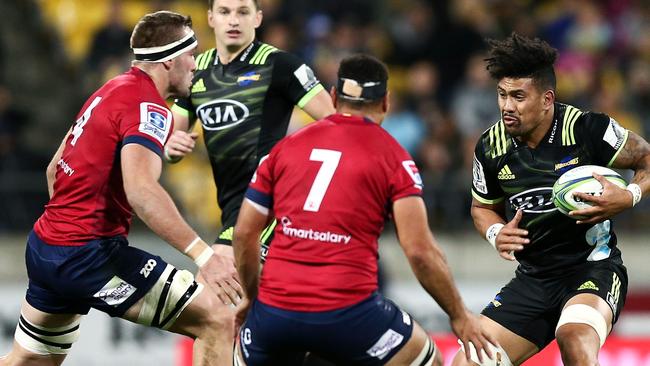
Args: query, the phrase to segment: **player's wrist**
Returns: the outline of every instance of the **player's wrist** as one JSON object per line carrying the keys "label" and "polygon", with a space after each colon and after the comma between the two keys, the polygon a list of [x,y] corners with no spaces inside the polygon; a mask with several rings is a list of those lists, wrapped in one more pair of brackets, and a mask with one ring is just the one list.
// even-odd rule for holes
{"label": "player's wrist", "polygon": [[214,251],[208,244],[199,237],[197,237],[182,251],[189,257],[190,257],[199,268],[206,264],[214,252]]}
{"label": "player's wrist", "polygon": [[630,183],[632,184],[627,185],[626,190],[630,192],[632,195],[632,207],[633,207],[641,201],[642,197],[642,191],[639,185],[634,183]]}
{"label": "player's wrist", "polygon": [[163,150],[163,154],[164,160],[168,163],[176,163],[182,159],[182,157],[180,156],[172,156],[169,154],[169,150],[167,145],[165,145]]}
{"label": "player's wrist", "polygon": [[485,237],[485,238],[496,250],[496,239],[498,235],[505,225],[502,223],[496,223],[492,225],[486,230]]}

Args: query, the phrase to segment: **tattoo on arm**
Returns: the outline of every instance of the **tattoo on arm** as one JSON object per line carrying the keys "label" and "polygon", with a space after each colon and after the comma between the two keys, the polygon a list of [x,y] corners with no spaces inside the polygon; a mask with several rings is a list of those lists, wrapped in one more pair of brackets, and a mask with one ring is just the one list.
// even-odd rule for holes
{"label": "tattoo on arm", "polygon": [[630,131],[627,141],[623,148],[612,165],[615,168],[631,169],[635,170],[634,182],[640,182],[645,180],[650,174],[650,144],[641,137]]}

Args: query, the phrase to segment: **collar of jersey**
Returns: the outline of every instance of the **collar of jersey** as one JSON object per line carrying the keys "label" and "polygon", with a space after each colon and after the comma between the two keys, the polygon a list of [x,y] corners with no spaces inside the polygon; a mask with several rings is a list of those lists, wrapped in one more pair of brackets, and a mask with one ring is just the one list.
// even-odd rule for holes
{"label": "collar of jersey", "polygon": [[367,117],[366,116],[354,115],[346,113],[337,113],[327,117],[327,119],[337,123],[345,122],[360,123],[368,123],[375,124],[375,122]]}
{"label": "collar of jersey", "polygon": [[[252,42],[236,55],[228,65],[239,62],[245,62],[250,56],[254,54],[253,50],[257,49],[261,43],[255,38]],[[215,66],[220,64],[218,52],[215,52],[215,58],[213,63]]]}

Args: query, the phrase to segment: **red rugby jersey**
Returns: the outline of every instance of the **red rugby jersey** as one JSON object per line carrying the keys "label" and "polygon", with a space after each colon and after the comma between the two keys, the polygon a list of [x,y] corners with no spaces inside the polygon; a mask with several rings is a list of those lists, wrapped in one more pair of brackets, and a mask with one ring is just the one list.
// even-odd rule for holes
{"label": "red rugby jersey", "polygon": [[246,197],[256,203],[272,210],[278,222],[261,278],[259,300],[272,306],[295,311],[326,311],[351,305],[364,299],[377,289],[378,238],[394,201],[403,197],[421,194],[422,184],[417,168],[409,155],[388,133],[375,123],[361,117],[338,114],[312,124],[281,141],[261,163],[249,187]]}
{"label": "red rugby jersey", "polygon": [[53,194],[42,215],[34,225],[35,232],[45,242],[55,245],[81,245],[94,239],[128,234],[133,211],[127,200],[124,192],[120,162],[120,148],[129,143],[141,144],[160,155],[172,129],[172,115],[151,79],[144,71],[134,67],[127,72],[107,82],[88,99],[79,113],[72,132],[66,141],[61,158],[58,162]]}

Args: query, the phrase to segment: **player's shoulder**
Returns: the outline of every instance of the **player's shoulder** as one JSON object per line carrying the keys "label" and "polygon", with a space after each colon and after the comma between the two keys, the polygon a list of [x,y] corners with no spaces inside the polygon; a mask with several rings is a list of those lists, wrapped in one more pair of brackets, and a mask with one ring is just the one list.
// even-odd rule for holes
{"label": "player's shoulder", "polygon": [[211,48],[201,53],[195,58],[196,66],[195,74],[200,73],[208,69],[211,64],[213,66],[216,55],[216,48]]}
{"label": "player's shoulder", "polygon": [[494,123],[482,133],[477,142],[477,153],[481,153],[487,158],[491,158],[493,159],[506,154],[512,147],[510,136],[506,131],[503,121],[500,119]]}
{"label": "player's shoulder", "polygon": [[607,114],[581,109],[572,105],[563,103],[556,103],[556,108],[558,108],[556,115],[562,122],[561,140],[563,145],[572,145],[576,143],[576,136],[585,130],[589,130],[600,125],[604,128],[608,123],[609,125],[610,118]]}
{"label": "player's shoulder", "polygon": [[164,101],[158,92],[149,76],[140,70],[133,69],[128,72],[122,74],[110,80],[99,89],[95,94],[102,97],[102,104],[105,106],[110,104],[112,109],[119,109],[123,107],[127,108],[131,106],[146,102],[158,104],[166,107]]}

